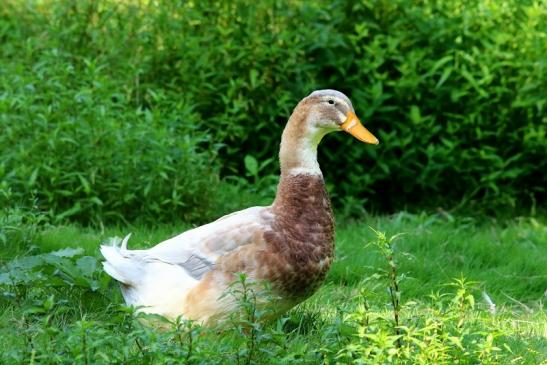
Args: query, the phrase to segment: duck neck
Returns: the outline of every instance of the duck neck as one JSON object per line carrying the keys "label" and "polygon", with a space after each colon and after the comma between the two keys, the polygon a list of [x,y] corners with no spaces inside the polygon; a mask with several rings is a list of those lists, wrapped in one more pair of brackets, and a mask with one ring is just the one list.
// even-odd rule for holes
{"label": "duck neck", "polygon": [[320,190],[322,195],[324,191],[324,186],[323,177],[317,159],[317,147],[323,137],[326,133],[319,129],[309,125],[306,120],[307,112],[298,107],[291,116],[283,132],[279,154],[280,162],[281,174],[276,196],[273,206],[284,206],[291,203],[290,201],[302,194],[307,195],[313,193],[310,191],[306,191],[306,187],[315,186]]}
{"label": "duck neck", "polygon": [[283,132],[282,136],[279,156],[281,173],[281,178],[291,175],[307,174],[323,176],[317,160],[317,146],[326,133],[323,131],[310,125],[306,119],[307,114],[305,110],[299,110],[302,108],[297,108],[291,116]]}

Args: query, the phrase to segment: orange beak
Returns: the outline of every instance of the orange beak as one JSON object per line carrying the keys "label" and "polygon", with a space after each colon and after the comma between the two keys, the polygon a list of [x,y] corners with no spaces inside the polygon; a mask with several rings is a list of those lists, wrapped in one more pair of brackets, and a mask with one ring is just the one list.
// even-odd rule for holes
{"label": "orange beak", "polygon": [[357,117],[352,111],[348,111],[346,120],[342,123],[340,127],[345,131],[353,136],[359,140],[366,143],[373,144],[379,144],[379,140],[361,124],[360,120]]}

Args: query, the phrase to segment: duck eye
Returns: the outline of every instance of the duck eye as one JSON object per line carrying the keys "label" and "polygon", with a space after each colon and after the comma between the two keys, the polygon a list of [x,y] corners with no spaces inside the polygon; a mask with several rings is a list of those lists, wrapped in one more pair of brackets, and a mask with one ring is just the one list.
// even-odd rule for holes
{"label": "duck eye", "polygon": [[330,100],[329,98],[328,103],[332,105],[333,103],[334,105],[334,102],[331,98]]}

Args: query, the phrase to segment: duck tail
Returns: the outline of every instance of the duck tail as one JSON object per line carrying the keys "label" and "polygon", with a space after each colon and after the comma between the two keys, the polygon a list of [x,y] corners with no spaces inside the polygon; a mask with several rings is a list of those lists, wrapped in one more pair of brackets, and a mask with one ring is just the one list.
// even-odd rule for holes
{"label": "duck tail", "polygon": [[127,243],[131,235],[129,233],[122,241],[120,246],[115,245],[101,245],[100,251],[105,260],[103,263],[103,267],[106,273],[118,281],[126,285],[131,286],[135,285],[141,273],[140,265],[136,264],[137,257],[134,256],[131,251],[127,250]]}

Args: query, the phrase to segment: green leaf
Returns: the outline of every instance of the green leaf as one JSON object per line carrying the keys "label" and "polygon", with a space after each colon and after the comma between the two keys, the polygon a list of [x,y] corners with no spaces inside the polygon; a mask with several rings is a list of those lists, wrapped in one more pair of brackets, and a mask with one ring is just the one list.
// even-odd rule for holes
{"label": "green leaf", "polygon": [[37,179],[39,173],[40,167],[36,167],[31,174],[28,181],[28,186],[30,186],[32,187],[35,183]]}
{"label": "green leaf", "polygon": [[253,176],[257,176],[258,172],[258,163],[257,161],[254,157],[250,155],[246,155],[244,158],[244,162],[248,175]]}
{"label": "green leaf", "polygon": [[250,83],[252,88],[253,88],[257,87],[258,81],[257,83],[259,73],[258,72],[257,70],[253,69],[250,72]]}
{"label": "green leaf", "polygon": [[77,175],[83,187],[85,193],[88,194],[91,192],[91,187],[88,181],[83,175],[79,173]]}
{"label": "green leaf", "polygon": [[415,124],[419,124],[420,123],[422,118],[421,119],[420,111],[419,107],[415,105],[412,105],[410,111],[410,117],[411,121]]}
{"label": "green leaf", "polygon": [[65,248],[63,249],[51,252],[48,254],[55,256],[68,258],[83,254],[84,250],[81,248]]}
{"label": "green leaf", "polygon": [[437,83],[435,87],[435,89],[439,89],[446,81],[450,76],[453,70],[453,68],[452,67],[448,67],[444,69],[442,74]]}
{"label": "green leaf", "polygon": [[[435,63],[429,73],[432,74],[433,74],[440,68],[450,61],[452,61],[454,57],[451,55],[449,55],[442,58],[436,62]],[[443,72],[444,74],[444,71]]]}
{"label": "green leaf", "polygon": [[93,257],[89,256],[85,256],[80,258],[76,261],[76,266],[81,270],[84,275],[89,276],[90,276],[97,271],[97,261],[98,260]]}
{"label": "green leaf", "polygon": [[82,210],[80,202],[79,201],[75,203],[73,207],[55,216],[56,220],[61,221],[68,217],[69,217],[78,213]]}

